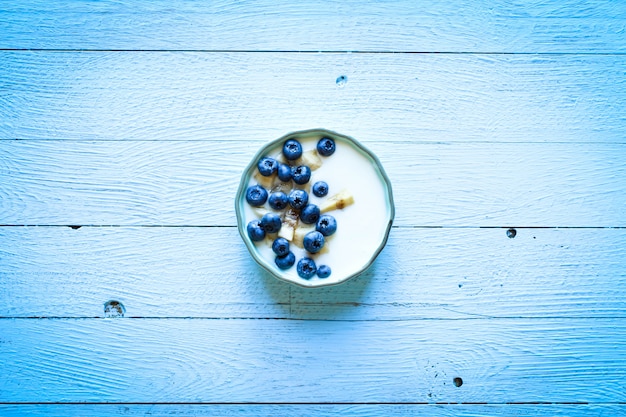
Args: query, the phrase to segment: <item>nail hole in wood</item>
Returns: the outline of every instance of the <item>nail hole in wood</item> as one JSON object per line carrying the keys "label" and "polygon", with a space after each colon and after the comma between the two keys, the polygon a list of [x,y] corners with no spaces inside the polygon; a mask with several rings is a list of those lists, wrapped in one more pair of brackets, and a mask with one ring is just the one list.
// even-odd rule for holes
{"label": "nail hole in wood", "polygon": [[508,238],[515,238],[517,233],[517,232],[515,228],[509,228],[506,233]]}
{"label": "nail hole in wood", "polygon": [[341,75],[336,79],[336,83],[338,87],[344,87],[347,82],[347,76],[343,75]]}
{"label": "nail hole in wood", "polygon": [[462,378],[458,377],[455,377],[453,380],[453,382],[456,387],[460,387],[463,383],[463,382]]}
{"label": "nail hole in wood", "polygon": [[120,302],[115,300],[110,300],[104,303],[104,316],[107,318],[115,318],[124,317],[125,309],[124,305]]}

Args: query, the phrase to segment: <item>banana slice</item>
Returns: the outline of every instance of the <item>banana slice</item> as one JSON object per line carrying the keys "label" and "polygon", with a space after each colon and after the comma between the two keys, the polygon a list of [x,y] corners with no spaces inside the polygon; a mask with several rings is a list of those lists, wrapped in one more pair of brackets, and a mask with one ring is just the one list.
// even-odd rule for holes
{"label": "banana slice", "polygon": [[301,225],[295,229],[293,236],[293,240],[292,243],[298,247],[303,249],[303,240],[305,235],[310,232],[315,231],[315,226],[313,225]]}
{"label": "banana slice", "polygon": [[[300,189],[306,191],[309,196],[311,195],[311,185],[312,187],[311,181],[310,181],[305,184],[299,185],[294,184],[293,190],[294,189]],[[287,195],[289,195],[289,192],[286,192]]]}
{"label": "banana slice", "polygon": [[290,207],[285,213],[281,227],[277,235],[286,239],[289,241],[293,241],[294,237],[294,233],[298,226],[299,220],[299,213],[292,209]]}
{"label": "banana slice", "polygon": [[266,214],[270,212],[268,209],[262,206],[260,207],[253,207],[252,210],[259,219],[263,217]]}
{"label": "banana slice", "polygon": [[287,194],[290,192],[293,187],[292,181],[286,182],[281,181],[275,173],[270,176],[264,176],[257,172],[253,176],[257,183],[267,190],[268,192],[272,192],[281,191]]}
{"label": "banana slice", "polygon": [[294,161],[288,161],[281,152],[272,157],[280,163],[282,163],[294,166],[303,165],[307,165],[312,171],[318,169],[323,163],[322,159],[318,153],[316,149],[312,149],[303,153],[300,158],[299,158]]}
{"label": "banana slice", "polygon": [[326,241],[324,245],[320,251],[315,254],[312,254],[308,253],[309,256],[314,256],[314,257],[318,255],[329,253],[329,249],[328,240],[327,238]]}
{"label": "banana slice", "polygon": [[281,152],[280,152],[273,156],[274,159],[279,162],[284,164],[288,164],[288,160],[284,157],[284,155],[281,150]]}
{"label": "banana slice", "polygon": [[267,233],[265,239],[264,238],[264,243],[271,247],[274,241],[279,235],[278,233]]}
{"label": "banana slice", "polygon": [[[315,231],[315,225],[308,225],[299,227],[295,230],[294,237],[292,243],[298,247],[303,249],[303,240],[306,234],[310,232]],[[329,238],[325,238],[326,242],[321,250],[315,254],[307,254],[310,256],[314,256],[327,253],[329,252],[329,246],[328,244]]]}
{"label": "banana slice", "polygon": [[342,190],[341,192],[330,197],[319,205],[320,211],[322,213],[338,209],[343,209],[348,206],[354,204],[354,197],[350,192],[346,190]]}
{"label": "banana slice", "polygon": [[277,175],[273,174],[269,176],[265,176],[261,175],[258,171],[253,176],[257,183],[266,189],[270,189],[273,185],[275,181],[276,179],[277,181]]}
{"label": "banana slice", "polygon": [[292,189],[293,185],[290,180],[290,182],[283,182],[281,181],[277,178],[278,181],[275,181],[271,188],[271,192],[273,193],[274,192],[281,191],[288,195]]}
{"label": "banana slice", "polygon": [[[301,225],[295,230],[292,243],[298,247],[303,249],[303,240],[306,234],[310,232],[315,231],[315,225]],[[321,250],[315,254],[308,254],[311,256],[327,253],[329,252],[328,243],[329,238],[327,236],[325,244]]]}
{"label": "banana slice", "polygon": [[297,159],[294,165],[298,166],[299,165],[308,165],[312,172],[317,169],[321,166],[323,162],[316,149],[313,149],[302,153],[304,154],[298,159]]}

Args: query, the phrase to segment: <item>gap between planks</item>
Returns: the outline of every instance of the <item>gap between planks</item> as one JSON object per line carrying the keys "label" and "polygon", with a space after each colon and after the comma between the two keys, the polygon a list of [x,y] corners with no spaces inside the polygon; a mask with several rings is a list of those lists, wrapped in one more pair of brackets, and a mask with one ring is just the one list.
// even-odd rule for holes
{"label": "gap between planks", "polygon": [[[483,226],[461,225],[457,226],[451,225],[415,225],[411,226],[405,225],[395,226],[394,224],[393,229],[526,229],[530,230],[537,229],[580,229],[584,230],[591,229],[626,229],[626,226],[549,226],[517,226],[513,225],[503,226]],[[0,227],[68,227],[74,229],[79,229],[83,227],[98,228],[192,228],[235,228],[238,226],[232,225],[179,225],[139,224],[125,225],[121,224],[111,225],[85,224],[0,224]]]}
{"label": "gap between planks", "polygon": [[510,52],[486,51],[412,51],[390,50],[281,50],[221,49],[112,49],[66,48],[62,49],[56,48],[0,48],[0,52],[21,52],[84,53],[131,53],[135,52],[168,53],[261,53],[320,54],[360,54],[364,55],[368,54],[411,55],[517,55],[540,56],[625,56],[626,52],[524,52],[520,51]]}
{"label": "gap between planks", "polygon": [[[164,143],[168,142],[177,143],[184,142],[211,143],[212,139],[174,139],[170,138],[166,139],[117,139],[113,138],[95,139],[78,139],[69,137],[65,138],[0,138],[0,142],[42,142],[47,143],[58,142],[63,143],[68,142],[87,142],[91,143],[100,142],[119,142],[126,143],[131,142]],[[394,140],[393,142],[399,144],[438,145],[459,145],[488,144],[501,145],[501,142],[490,140],[453,140],[437,141],[421,140],[417,141],[403,140]],[[590,141],[551,141],[550,144],[565,145],[598,145],[598,142]],[[512,140],[504,143],[508,144],[519,144],[523,145],[544,144],[548,142],[542,141],[516,141]],[[236,143],[249,144],[250,141],[235,139],[230,139],[229,142]],[[614,145],[626,145],[626,142],[610,142]],[[370,146],[372,142],[364,139],[361,143]]]}
{"label": "gap between planks", "polygon": [[0,405],[102,405],[415,405],[419,406],[456,405],[475,405],[479,406],[484,405],[594,405],[603,406],[626,405],[626,402],[591,402],[587,401],[551,402],[547,401],[489,402],[67,402],[60,401],[56,402],[0,402]]}
{"label": "gap between planks", "polygon": [[[622,316],[615,315],[595,316],[527,316],[520,315],[508,316],[495,316],[474,314],[470,317],[410,317],[398,319],[388,318],[344,319],[285,317],[222,317],[200,316],[129,316],[112,318],[100,316],[87,317],[73,316],[0,316],[0,320],[63,320],[67,321],[98,320],[110,321],[119,320],[211,320],[215,321],[220,320],[240,321],[244,320],[249,321],[266,321],[319,322],[342,322],[346,323],[361,322],[403,322],[426,321],[460,321],[483,320],[538,320],[536,321],[557,319],[562,320],[577,320],[582,319],[586,320],[605,319],[625,319],[626,315]],[[276,303],[280,305],[286,305],[283,303]],[[289,304],[290,309],[293,304]],[[377,304],[370,304],[373,306]]]}

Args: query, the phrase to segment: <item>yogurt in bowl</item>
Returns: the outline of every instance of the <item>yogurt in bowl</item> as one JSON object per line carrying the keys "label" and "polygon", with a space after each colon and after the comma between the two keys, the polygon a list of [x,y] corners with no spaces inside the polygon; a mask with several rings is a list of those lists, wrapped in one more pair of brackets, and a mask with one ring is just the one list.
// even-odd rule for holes
{"label": "yogurt in bowl", "polygon": [[360,274],[372,264],[386,243],[394,217],[394,206],[391,184],[378,158],[360,143],[349,137],[321,128],[290,133],[264,146],[255,156],[242,176],[235,203],[239,232],[253,258],[265,269],[279,279],[306,287],[317,287],[338,284]]}

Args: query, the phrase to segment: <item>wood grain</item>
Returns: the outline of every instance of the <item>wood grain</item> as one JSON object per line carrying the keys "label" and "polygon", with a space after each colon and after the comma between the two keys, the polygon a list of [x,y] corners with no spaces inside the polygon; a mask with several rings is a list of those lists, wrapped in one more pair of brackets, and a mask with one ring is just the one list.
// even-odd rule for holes
{"label": "wood grain", "polygon": [[[264,142],[224,140],[189,142],[150,141],[146,142],[0,141],[0,224],[33,225],[175,225],[235,226],[234,197],[242,172]],[[380,142],[363,142],[378,155],[392,181],[397,214],[395,224],[399,226],[457,226],[626,227],[626,144],[556,143],[442,143]]]}
{"label": "wood grain", "polygon": [[[450,55],[390,54],[203,53],[144,52],[0,52],[0,109],[0,139],[205,140],[271,140],[291,131],[324,126],[367,142],[384,141],[437,142],[568,142],[623,143],[626,136],[626,55]],[[342,74],[349,79],[342,89],[335,82]]]}
{"label": "wood grain", "polygon": [[[36,0],[0,4],[0,225],[28,224],[33,227],[0,227],[0,415],[391,415],[620,415],[626,413],[625,283],[626,279],[626,116],[626,3],[617,1],[497,1],[469,6],[458,0],[426,4],[404,0],[377,3],[273,0],[216,2]],[[357,137],[380,156],[394,183],[398,215],[389,243],[372,268],[360,277],[333,289],[309,290],[278,282],[253,264],[233,227],[232,198],[241,171],[258,146],[288,131],[321,126]],[[106,300],[119,300],[126,306],[126,318],[102,319]],[[518,227],[515,239],[505,235],[509,226]],[[43,225],[106,226],[70,228]]]}
{"label": "wood grain", "polygon": [[338,286],[321,289],[304,289],[278,281],[253,263],[235,228],[90,228],[48,227],[0,228],[0,317],[104,317],[103,303],[112,299],[125,304],[127,317],[173,317],[309,319],[340,320],[392,320],[562,317],[624,318],[626,309],[626,229],[518,229],[515,239],[507,238],[506,229],[424,229],[400,228],[392,230],[389,242],[373,266],[364,275]]}
{"label": "wood grain", "polygon": [[534,1],[512,2],[502,0],[468,5],[464,1],[428,2],[400,1],[367,3],[356,1],[333,2],[314,0],[296,2],[267,0],[252,3],[232,1],[205,2],[135,1],[107,2],[37,0],[33,1],[15,1],[2,5],[0,24],[0,48],[141,49],[173,49],[317,51],[321,50],[366,51],[537,52],[624,52],[626,44],[623,34],[626,8],[622,1],[588,1],[570,0],[555,2]]}
{"label": "wood grain", "polygon": [[[625,402],[624,375],[626,371],[626,330],[623,319],[516,319],[353,322],[349,321],[146,319],[26,320],[0,320],[0,353],[5,377],[0,380],[0,401],[66,402],[267,402],[333,402],[433,402]],[[463,378],[463,385],[457,388],[452,382],[455,377]]]}
{"label": "wood grain", "polygon": [[622,404],[498,404],[494,405],[474,404],[383,404],[309,404],[305,405],[283,404],[121,404],[50,404],[0,405],[0,412],[5,417],[21,417],[25,415],[35,415],[41,417],[66,417],[72,415],[78,415],[82,417],[119,416],[151,416],[155,417],[184,416],[258,416],[279,417],[310,415],[325,417],[341,416],[352,417],[399,416],[424,416],[479,417],[491,417],[495,415],[552,417],[559,416],[569,417],[585,415],[601,417],[612,417],[626,413],[626,405]]}

